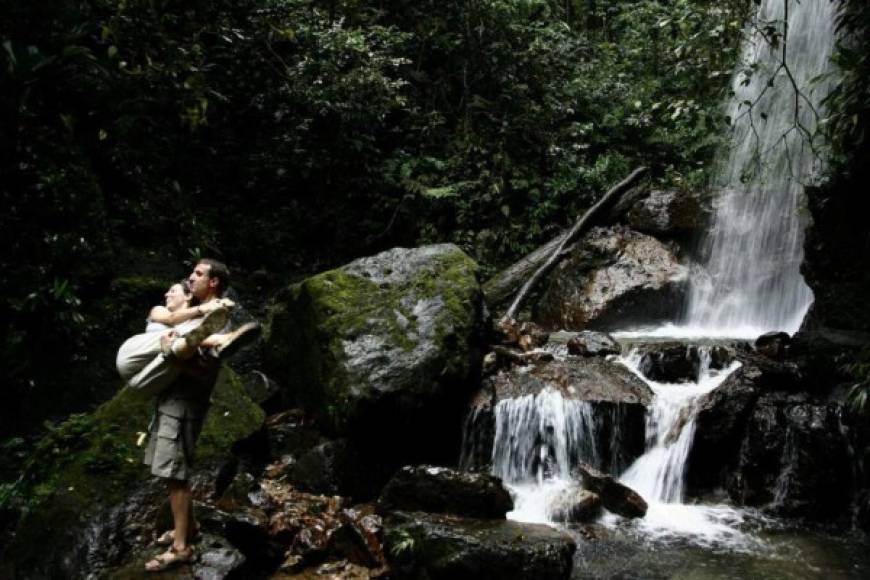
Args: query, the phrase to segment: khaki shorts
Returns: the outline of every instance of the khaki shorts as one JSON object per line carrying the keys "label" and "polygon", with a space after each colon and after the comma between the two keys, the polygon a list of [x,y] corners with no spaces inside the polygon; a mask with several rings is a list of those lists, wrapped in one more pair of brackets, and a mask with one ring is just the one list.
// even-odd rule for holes
{"label": "khaki shorts", "polygon": [[180,480],[187,480],[192,473],[192,468],[195,444],[202,427],[203,419],[179,418],[164,414],[158,413],[150,434],[150,439],[145,451],[144,463],[151,466],[151,474],[159,477]]}

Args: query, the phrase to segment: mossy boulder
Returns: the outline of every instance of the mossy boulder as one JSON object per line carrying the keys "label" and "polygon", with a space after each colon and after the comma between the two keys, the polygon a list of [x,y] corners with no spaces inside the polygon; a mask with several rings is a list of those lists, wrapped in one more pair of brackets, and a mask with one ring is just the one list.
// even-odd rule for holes
{"label": "mossy boulder", "polygon": [[[452,243],[410,249],[396,248],[311,277],[281,293],[269,313],[265,333],[266,360],[272,375],[283,384],[297,403],[316,416],[326,430],[336,436],[353,436],[356,441],[388,438],[391,446],[422,446],[424,439],[432,440],[444,455],[458,452],[458,435],[464,401],[480,374],[484,310],[476,263]],[[455,441],[455,448],[440,437]]]}
{"label": "mossy boulder", "polygon": [[[136,445],[140,432],[146,431],[153,404],[124,389],[92,413],[75,415],[53,428],[36,445],[16,492],[19,497],[27,499],[12,541],[0,558],[0,578],[81,577],[121,562],[137,546],[166,494],[165,486],[150,476],[148,468],[142,464],[143,449]],[[260,429],[264,419],[263,411],[248,398],[237,376],[225,367],[219,375],[213,395],[213,402],[197,446],[198,465],[208,465],[229,454],[233,444]]]}

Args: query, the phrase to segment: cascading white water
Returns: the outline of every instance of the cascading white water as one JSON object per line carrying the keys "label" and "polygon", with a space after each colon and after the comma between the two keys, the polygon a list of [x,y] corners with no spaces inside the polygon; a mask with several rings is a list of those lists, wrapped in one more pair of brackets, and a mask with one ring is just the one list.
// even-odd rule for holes
{"label": "cascading white water", "polygon": [[641,355],[637,350],[619,358],[621,362],[649,385],[656,395],[647,413],[646,451],[619,478],[623,483],[638,492],[650,504],[646,516],[635,524],[648,536],[663,537],[678,535],[691,538],[693,542],[704,544],[728,543],[733,549],[753,542],[752,538],[738,531],[736,526],[743,521],[743,512],[726,506],[686,505],[682,503],[686,463],[695,432],[695,401],[718,386],[740,365],[734,362],[728,368],[717,371],[710,369],[709,348],[700,347],[701,362],[697,381],[677,384],[662,383],[646,379],[639,370]]}
{"label": "cascading white water", "polygon": [[[831,54],[835,43],[835,13],[838,3],[826,0],[761,0],[742,53],[753,74],[737,73],[733,80],[734,97],[728,108],[734,131],[731,146],[717,168],[715,212],[706,247],[705,275],[693,277],[684,323],[659,329],[613,333],[624,338],[650,336],[754,338],[770,330],[796,332],[813,298],[800,273],[804,222],[801,205],[804,187],[820,168],[816,113],[833,80],[813,80],[829,71]],[[696,383],[666,384],[649,381],[637,371],[638,355],[628,355],[619,359],[649,385],[655,394],[647,419],[647,451],[622,474],[621,481],[640,493],[650,504],[646,517],[631,522],[608,516],[605,523],[636,529],[651,537],[679,537],[704,545],[725,544],[732,550],[758,546],[758,539],[739,530],[748,511],[721,506],[683,504],[684,471],[695,429],[695,401],[721,384],[737,365],[715,373],[705,361]],[[496,408],[496,431],[493,452],[493,473],[501,477],[513,493],[516,509],[508,516],[518,521],[547,522],[550,499],[570,484],[570,469],[580,461],[598,464],[596,428],[589,404],[565,400],[555,391],[545,390],[540,395],[499,402]],[[772,45],[768,24],[786,36]]]}
{"label": "cascading white water", "polygon": [[546,389],[538,394],[500,401],[495,408],[495,430],[492,459],[492,472],[503,480],[514,496],[515,508],[509,515],[512,519],[530,522],[549,522],[547,510],[551,497],[571,483],[570,470],[582,460],[597,466],[599,462],[592,408],[589,403],[566,399],[554,389]]}
{"label": "cascading white water", "polygon": [[[820,165],[819,157],[813,149],[820,144],[816,131],[821,101],[829,91],[831,80],[813,80],[830,71],[830,59],[835,43],[835,14],[838,3],[827,0],[761,0],[755,23],[743,48],[743,60],[753,73],[737,72],[732,81],[734,96],[727,108],[734,130],[730,149],[719,166],[714,183],[718,191],[712,225],[706,244],[708,253],[705,268],[708,276],[693,276],[685,326],[696,331],[684,334],[751,338],[773,329],[795,333],[812,301],[812,293],[799,272],[803,254],[804,219],[801,208],[803,185],[812,180]],[[768,23],[783,35],[778,43],[772,43]]]}

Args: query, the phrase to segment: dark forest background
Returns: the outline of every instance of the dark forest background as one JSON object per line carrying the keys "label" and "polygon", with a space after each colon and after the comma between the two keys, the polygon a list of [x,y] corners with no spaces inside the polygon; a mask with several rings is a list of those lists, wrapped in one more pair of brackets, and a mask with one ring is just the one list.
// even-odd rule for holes
{"label": "dark forest background", "polygon": [[[89,1],[0,2],[0,323],[3,339],[0,349],[0,440],[6,453],[21,453],[27,436],[46,428],[45,421],[94,407],[120,387],[113,365],[114,353],[124,336],[140,330],[147,308],[202,254],[229,263],[237,290],[251,308],[290,281],[393,246],[451,241],[465,249],[489,275],[553,236],[608,187],[640,163],[651,166],[658,185],[703,190],[716,146],[728,135],[721,107],[753,0],[380,0],[97,0]],[[866,161],[869,11],[858,1],[847,3],[842,25],[851,32],[836,58],[846,73],[828,102],[834,171],[846,172]]]}

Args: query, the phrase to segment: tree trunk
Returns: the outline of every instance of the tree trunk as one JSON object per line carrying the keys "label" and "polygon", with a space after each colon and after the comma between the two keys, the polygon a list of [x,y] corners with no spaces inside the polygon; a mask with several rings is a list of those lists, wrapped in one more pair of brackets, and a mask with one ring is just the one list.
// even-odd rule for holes
{"label": "tree trunk", "polygon": [[566,232],[560,234],[485,282],[483,289],[488,305],[494,308],[504,303],[522,286],[521,290],[514,300],[505,317],[512,317],[529,292],[537,282],[566,252],[568,246],[594,225],[610,223],[616,220],[639,199],[648,193],[648,183],[635,184],[648,170],[644,167],[639,167],[623,180],[616,184]]}

